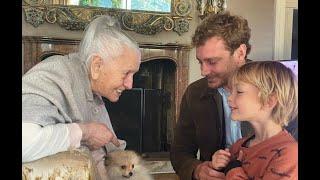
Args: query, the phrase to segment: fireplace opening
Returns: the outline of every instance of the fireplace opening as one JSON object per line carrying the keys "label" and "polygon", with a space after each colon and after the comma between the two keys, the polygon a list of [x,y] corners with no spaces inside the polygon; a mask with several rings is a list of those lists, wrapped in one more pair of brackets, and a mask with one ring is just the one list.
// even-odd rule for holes
{"label": "fireplace opening", "polygon": [[134,76],[133,89],[124,91],[121,96],[118,102],[113,103],[105,98],[103,98],[113,126],[118,138],[126,140],[127,144],[126,150],[134,150],[142,154],[146,158],[169,158],[170,147],[173,137],[173,128],[176,120],[175,113],[176,109],[175,104],[176,78],[176,66],[175,62],[169,59],[155,59],[153,60],[145,61],[141,63],[139,71]]}

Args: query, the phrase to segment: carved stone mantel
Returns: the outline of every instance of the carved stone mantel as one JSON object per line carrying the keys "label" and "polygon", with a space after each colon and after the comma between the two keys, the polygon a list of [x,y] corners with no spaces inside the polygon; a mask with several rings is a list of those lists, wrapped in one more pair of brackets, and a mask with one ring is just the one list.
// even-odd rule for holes
{"label": "carved stone mantel", "polygon": [[[150,61],[155,59],[160,60],[162,59],[167,60],[172,60],[176,64],[175,87],[175,94],[174,98],[175,110],[175,118],[177,122],[179,112],[179,108],[182,96],[188,84],[189,60],[189,54],[191,47],[187,45],[171,44],[161,44],[139,43],[142,55],[142,62]],[[64,39],[43,37],[29,36],[22,37],[23,49],[23,74],[46,57],[55,54],[59,54],[64,55],[73,52],[77,51],[80,40],[68,39]]]}

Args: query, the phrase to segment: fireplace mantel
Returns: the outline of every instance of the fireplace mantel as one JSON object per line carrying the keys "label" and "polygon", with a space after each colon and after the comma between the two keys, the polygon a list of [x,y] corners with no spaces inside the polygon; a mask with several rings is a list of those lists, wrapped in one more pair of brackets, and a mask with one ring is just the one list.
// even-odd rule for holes
{"label": "fireplace mantel", "polygon": [[[189,60],[189,54],[191,47],[188,45],[175,44],[143,43],[138,43],[142,53],[142,62],[161,59],[172,60],[176,64],[175,85],[176,89],[175,90],[174,102],[175,106],[175,120],[178,120],[179,108],[182,96],[188,84]],[[23,74],[46,57],[55,54],[59,54],[64,55],[73,52],[77,51],[80,40],[70,39],[51,38],[47,37],[27,36],[22,37],[23,49],[23,62],[22,64]]]}

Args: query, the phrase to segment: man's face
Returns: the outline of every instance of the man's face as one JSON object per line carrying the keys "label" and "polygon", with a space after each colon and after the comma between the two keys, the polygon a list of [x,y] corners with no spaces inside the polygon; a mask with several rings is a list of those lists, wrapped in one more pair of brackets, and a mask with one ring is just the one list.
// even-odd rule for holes
{"label": "man's face", "polygon": [[135,51],[131,49],[125,48],[124,53],[115,59],[104,61],[102,59],[102,63],[100,69],[97,74],[98,74],[97,78],[92,78],[91,82],[92,86],[92,90],[96,93],[108,99],[112,102],[118,101],[120,96],[123,91],[127,89],[131,89],[133,85],[133,76],[139,69],[140,64],[141,60],[141,55]]}
{"label": "man's face", "polygon": [[244,59],[234,54],[232,56],[230,53],[225,47],[224,40],[218,37],[212,37],[205,42],[205,44],[196,48],[196,57],[199,62],[201,70],[201,75],[207,78],[209,88],[218,88],[227,85],[228,78],[234,70],[235,70],[239,67],[244,63]]}

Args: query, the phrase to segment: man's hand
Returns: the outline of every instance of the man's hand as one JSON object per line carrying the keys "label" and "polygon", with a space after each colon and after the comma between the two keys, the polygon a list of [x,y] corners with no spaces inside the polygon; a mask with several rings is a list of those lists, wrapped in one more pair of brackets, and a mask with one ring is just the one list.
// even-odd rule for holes
{"label": "man's hand", "polygon": [[210,161],[205,161],[197,166],[193,174],[193,176],[195,179],[204,180],[220,180],[225,179],[225,177],[224,173],[220,172],[217,171],[213,169],[212,164]]}
{"label": "man's hand", "polygon": [[81,140],[84,144],[88,146],[90,150],[95,150],[100,148],[106,144],[110,142],[114,144],[115,146],[119,147],[120,145],[120,143],[117,138],[112,132],[105,124],[98,122],[87,122],[83,123],[80,123],[78,124],[82,131],[82,140]]}
{"label": "man's hand", "polygon": [[232,153],[230,153],[228,148],[224,149],[226,150],[220,150],[216,151],[212,157],[212,167],[215,169],[220,170],[225,167],[226,167],[229,162],[230,162],[231,154]]}

